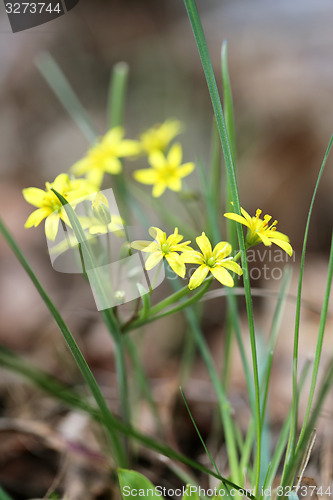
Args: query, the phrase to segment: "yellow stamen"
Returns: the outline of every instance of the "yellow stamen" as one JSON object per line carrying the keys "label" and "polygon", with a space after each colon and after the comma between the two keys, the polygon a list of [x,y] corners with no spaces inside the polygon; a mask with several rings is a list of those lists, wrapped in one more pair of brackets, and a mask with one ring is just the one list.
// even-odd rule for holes
{"label": "yellow stamen", "polygon": [[256,213],[256,217],[258,220],[262,212],[262,210],[258,209],[257,209]]}

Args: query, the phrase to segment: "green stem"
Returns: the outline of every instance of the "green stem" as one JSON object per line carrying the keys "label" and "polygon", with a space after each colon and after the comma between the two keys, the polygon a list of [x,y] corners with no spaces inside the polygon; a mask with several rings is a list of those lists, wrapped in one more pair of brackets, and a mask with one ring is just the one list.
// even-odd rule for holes
{"label": "green stem", "polygon": [[130,323],[123,331],[124,332],[138,328],[146,324],[162,318],[166,316],[171,315],[184,309],[200,300],[209,288],[212,282],[212,278],[207,279],[200,290],[200,291],[193,295],[187,300],[182,302],[176,306],[162,313],[156,315],[151,315],[145,318],[139,319]]}
{"label": "green stem", "polygon": [[[223,151],[228,181],[230,185],[231,192],[235,213],[241,215],[239,198],[236,178],[232,155],[228,138],[220,99],[210,58],[204,34],[196,5],[195,0],[184,0],[195,38],[205,75],[214,111]],[[261,421],[260,398],[259,378],[253,312],[249,272],[246,256],[244,235],[241,227],[237,223],[237,232],[241,254],[248,321],[251,347],[253,371],[256,401],[256,462],[255,466],[256,472],[255,491],[255,495],[257,495],[260,479],[261,449]]]}
{"label": "green stem", "polygon": [[110,85],[108,100],[108,122],[109,128],[120,126],[123,124],[124,108],[125,98],[126,94],[129,71],[129,67],[127,63],[123,62],[117,62],[113,67]]}

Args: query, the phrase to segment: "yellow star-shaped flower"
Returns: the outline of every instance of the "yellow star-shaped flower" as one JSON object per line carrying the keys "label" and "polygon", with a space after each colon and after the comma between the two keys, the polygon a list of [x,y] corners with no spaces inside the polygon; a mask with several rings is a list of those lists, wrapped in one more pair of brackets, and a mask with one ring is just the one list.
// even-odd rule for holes
{"label": "yellow star-shaped flower", "polygon": [[184,278],[186,270],[185,265],[178,252],[182,252],[191,248],[187,246],[191,241],[187,241],[180,243],[184,236],[178,234],[178,228],[175,228],[174,233],[167,237],[165,232],[156,227],[150,227],[149,233],[156,241],[135,241],[131,243],[131,247],[143,252],[152,253],[146,260],[145,265],[146,270],[150,270],[154,267],[164,258],[165,258],[175,273],[181,277]]}
{"label": "yellow star-shaped flower", "polygon": [[260,218],[262,211],[258,209],[255,216],[251,217],[242,207],[241,212],[243,216],[233,213],[227,213],[223,215],[230,219],[245,225],[248,229],[246,237],[246,244],[247,248],[263,243],[267,246],[271,246],[274,243],[284,250],[289,256],[292,256],[293,250],[290,244],[288,236],[276,230],[277,220],[275,220],[270,226],[269,224],[272,217],[269,215],[265,215],[263,219]]}
{"label": "yellow star-shaped flower", "polygon": [[182,158],[182,149],[180,144],[176,143],[171,148],[166,157],[161,151],[156,151],[150,154],[149,158],[149,162],[152,168],[138,170],[134,172],[134,178],[139,182],[150,185],[153,185],[153,189],[152,193],[154,197],[158,197],[162,195],[164,191],[168,188],[179,193],[182,187],[181,179],[191,173],[195,167],[194,163],[190,162],[189,163],[181,164]]}
{"label": "yellow star-shaped flower", "polygon": [[194,250],[186,251],[182,253],[181,257],[184,263],[199,264],[199,266],[191,277],[188,285],[191,290],[196,288],[201,285],[204,280],[207,276],[209,272],[223,285],[230,287],[234,287],[234,281],[228,270],[232,271],[239,275],[243,274],[241,267],[228,256],[231,252],[232,248],[228,242],[219,242],[213,249],[209,240],[203,231],[201,236],[197,237],[196,241],[202,253]]}
{"label": "yellow star-shaped flower", "polygon": [[165,152],[171,141],[178,135],[183,131],[183,125],[180,121],[176,120],[166,120],[163,124],[158,124],[141,134],[140,139],[142,148],[148,155],[155,151],[160,151]]}
{"label": "yellow star-shaped flower", "polygon": [[120,173],[122,169],[120,158],[134,156],[138,155],[141,150],[140,143],[137,141],[124,139],[124,129],[121,127],[114,127],[92,147],[88,151],[85,157],[77,162],[71,167],[71,171],[78,176],[85,175],[91,182],[100,187],[103,181],[104,174],[107,173],[115,175]]}
{"label": "yellow star-shaped flower", "polygon": [[75,179],[71,180],[67,174],[61,174],[56,177],[53,183],[46,182],[46,190],[33,187],[23,189],[23,196],[27,202],[38,208],[28,218],[25,224],[25,228],[37,227],[46,217],[45,228],[45,232],[48,239],[54,241],[57,235],[60,218],[68,224],[64,210],[62,210],[62,205],[60,201],[51,189],[53,188],[65,198],[68,202],[72,204],[77,200],[97,190],[96,187],[84,179]]}

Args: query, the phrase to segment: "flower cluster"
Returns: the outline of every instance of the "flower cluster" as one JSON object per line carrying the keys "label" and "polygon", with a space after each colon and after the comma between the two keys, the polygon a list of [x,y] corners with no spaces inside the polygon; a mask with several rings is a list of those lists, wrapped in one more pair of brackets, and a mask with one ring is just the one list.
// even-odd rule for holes
{"label": "flower cluster", "polygon": [[134,177],[139,183],[153,185],[153,197],[160,197],[167,188],[176,191],[180,191],[182,187],[181,179],[191,173],[194,168],[194,163],[181,164],[182,160],[182,146],[178,143],[173,145],[168,153],[167,150],[171,142],[183,129],[182,123],[177,120],[169,120],[157,125],[141,134],[139,140],[124,139],[124,129],[120,127],[114,127],[94,145],[89,149],[85,157],[74,164],[71,168],[71,172],[77,176],[83,176],[100,188],[102,184],[105,172],[117,176],[122,170],[121,158],[137,157],[143,154],[148,156],[150,168],[135,170]]}
{"label": "flower cluster", "polygon": [[131,243],[132,248],[145,252],[152,253],[147,259],[145,265],[146,269],[150,270],[164,258],[165,258],[175,273],[184,279],[186,270],[185,264],[188,263],[200,265],[191,277],[188,285],[191,290],[199,287],[207,276],[209,272],[223,285],[231,287],[234,286],[234,281],[228,270],[230,270],[242,276],[242,268],[229,256],[232,249],[230,244],[226,242],[219,242],[213,250],[209,240],[204,232],[196,240],[198,246],[202,253],[195,250],[189,246],[190,240],[180,243],[184,237],[178,233],[178,228],[175,228],[174,233],[167,237],[165,232],[160,229],[152,226],[149,231],[150,235],[156,239],[152,242],[148,241],[136,241]]}
{"label": "flower cluster", "polygon": [[[46,190],[33,187],[23,190],[23,195],[27,202],[38,208],[30,215],[25,224],[25,228],[36,227],[46,218],[45,229],[47,238],[54,242],[56,237],[60,220],[68,223],[60,201],[53,192],[53,188],[75,207],[75,200],[99,191],[106,173],[116,175],[122,172],[122,158],[135,158],[147,154],[150,168],[136,170],[133,177],[140,183],[153,185],[153,197],[159,197],[168,188],[174,191],[180,191],[182,187],[182,179],[193,171],[194,167],[193,163],[182,164],[183,149],[179,143],[174,144],[168,151],[171,141],[184,130],[182,123],[177,120],[167,120],[163,123],[156,125],[140,135],[139,140],[126,139],[123,127],[113,127],[88,150],[86,156],[75,163],[70,169],[71,177],[67,174],[59,174],[53,183],[46,182]],[[122,227],[123,222],[119,216],[111,216],[109,223],[104,225],[94,212],[93,217],[87,218],[81,217],[82,226],[92,234],[102,233],[108,230],[116,231]],[[103,205],[98,201],[100,215]],[[104,210],[107,208],[104,202]]]}
{"label": "flower cluster", "polygon": [[[131,243],[132,248],[152,254],[147,258],[145,265],[146,269],[150,270],[165,258],[174,272],[181,277],[185,277],[186,269],[185,264],[195,264],[199,266],[191,276],[188,285],[191,290],[200,286],[209,273],[223,285],[230,287],[234,287],[234,280],[229,271],[241,276],[243,274],[242,269],[236,261],[237,257],[231,257],[232,247],[228,242],[221,241],[213,248],[208,238],[204,232],[195,239],[200,252],[189,246],[191,242],[187,241],[181,243],[183,236],[178,233],[178,228],[175,228],[174,233],[167,237],[165,232],[158,228],[152,226],[148,232],[156,241],[135,241]],[[270,225],[271,216],[265,215],[263,219],[260,218],[261,210],[257,210],[255,218],[251,216],[241,207],[243,217],[233,213],[225,213],[225,217],[245,225],[248,229],[245,242],[247,249],[262,242],[267,246],[274,244],[278,245],[291,257],[293,250],[289,242],[289,238],[276,230],[277,220]]]}

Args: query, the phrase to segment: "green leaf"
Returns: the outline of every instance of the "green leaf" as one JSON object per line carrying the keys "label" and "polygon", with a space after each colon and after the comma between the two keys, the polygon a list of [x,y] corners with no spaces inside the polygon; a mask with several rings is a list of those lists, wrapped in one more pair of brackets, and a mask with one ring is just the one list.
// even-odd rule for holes
{"label": "green leaf", "polygon": [[146,477],[139,473],[133,470],[122,469],[118,469],[118,476],[122,498],[124,499],[141,497],[154,499],[159,500],[164,499],[160,494],[156,493],[156,487]]}

